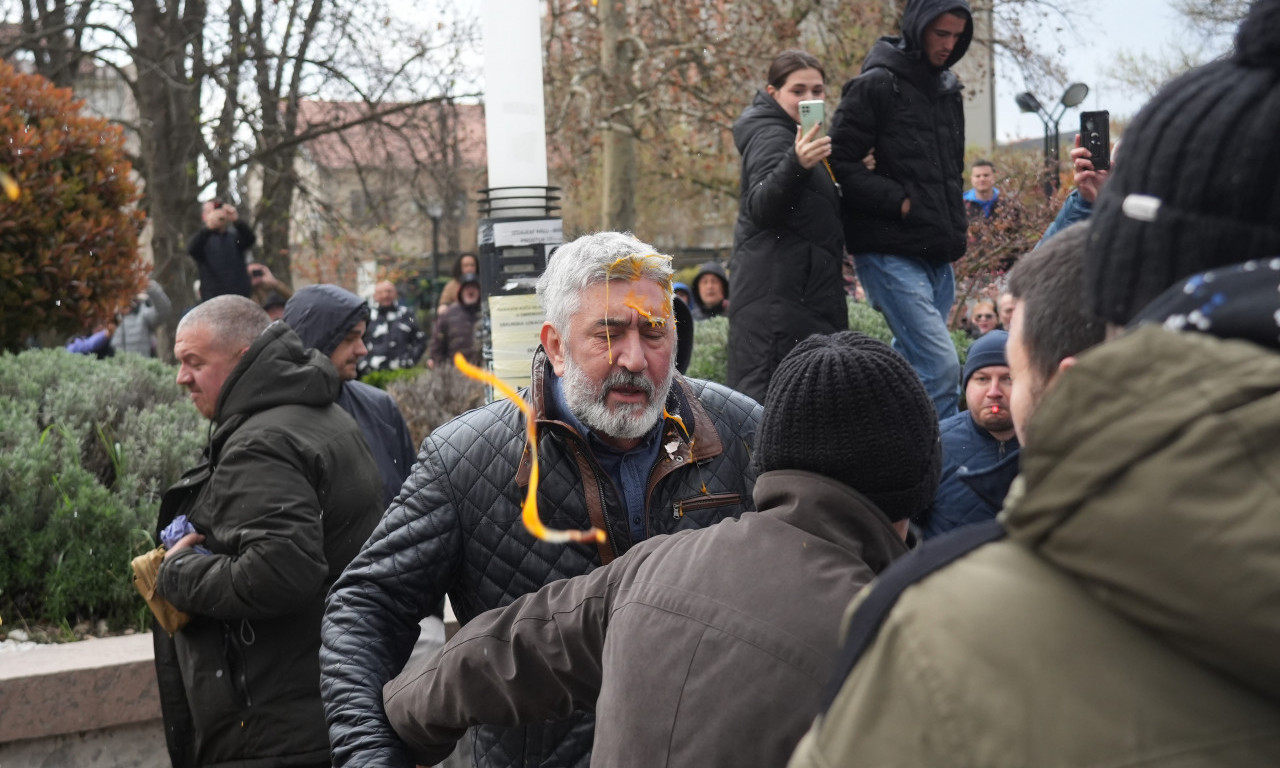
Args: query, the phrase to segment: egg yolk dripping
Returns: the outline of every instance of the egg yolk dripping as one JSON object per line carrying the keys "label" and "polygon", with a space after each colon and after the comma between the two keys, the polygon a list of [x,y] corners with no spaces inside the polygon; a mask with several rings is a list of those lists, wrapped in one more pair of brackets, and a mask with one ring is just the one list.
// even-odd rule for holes
{"label": "egg yolk dripping", "polygon": [[[624,281],[634,283],[646,277],[645,271],[650,269],[657,270],[669,267],[671,260],[669,256],[658,254],[632,254],[616,259],[606,270],[605,295],[606,312],[610,302],[609,297],[614,281]],[[643,299],[630,287],[623,301],[624,306],[634,310],[650,327],[663,328],[672,316],[671,309],[673,290],[670,278],[656,281],[662,288],[663,306],[658,308],[646,306]],[[611,334],[607,339],[608,359],[610,364],[614,363]]]}
{"label": "egg yolk dripping", "polygon": [[585,531],[552,529],[545,526],[540,519],[537,508],[537,491],[539,480],[539,466],[536,430],[536,418],[532,407],[508,384],[489,372],[468,363],[461,353],[455,353],[454,365],[466,376],[489,384],[513,402],[525,416],[527,444],[531,457],[531,468],[527,493],[522,506],[521,520],[525,527],[537,539],[554,543],[581,542],[605,542],[606,532],[594,526]]}

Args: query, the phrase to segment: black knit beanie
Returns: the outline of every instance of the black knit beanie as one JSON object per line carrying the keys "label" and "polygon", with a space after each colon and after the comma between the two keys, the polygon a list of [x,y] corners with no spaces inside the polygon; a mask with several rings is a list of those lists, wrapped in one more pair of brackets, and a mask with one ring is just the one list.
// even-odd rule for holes
{"label": "black knit beanie", "polygon": [[1256,0],[1239,29],[1234,52],[1223,59],[1195,69],[1169,83],[1142,109],[1124,135],[1124,151],[1097,201],[1085,264],[1085,284],[1094,313],[1122,325],[1178,280],[1208,269],[1280,253],[1280,0]]}
{"label": "black knit beanie", "polygon": [[756,442],[755,463],[759,472],[795,468],[821,474],[843,483],[865,495],[893,521],[903,520],[929,507],[934,499],[940,471],[940,443],[937,419],[933,404],[911,366],[887,345],[857,332],[845,331],[830,335],[814,335],[799,343],[779,365],[771,379]]}

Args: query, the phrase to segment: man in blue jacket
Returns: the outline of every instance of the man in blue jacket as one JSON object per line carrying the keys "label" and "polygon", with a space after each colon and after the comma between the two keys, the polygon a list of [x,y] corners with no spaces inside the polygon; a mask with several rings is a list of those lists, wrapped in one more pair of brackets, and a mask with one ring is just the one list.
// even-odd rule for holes
{"label": "man in blue jacket", "polygon": [[1015,433],[1010,407],[1012,381],[1005,351],[1008,334],[1002,330],[994,330],[981,337],[970,347],[963,376],[967,409],[943,420],[940,425],[942,448],[942,475],[932,510],[917,519],[926,539],[957,527],[993,518],[999,510],[1018,469],[1018,440]]}

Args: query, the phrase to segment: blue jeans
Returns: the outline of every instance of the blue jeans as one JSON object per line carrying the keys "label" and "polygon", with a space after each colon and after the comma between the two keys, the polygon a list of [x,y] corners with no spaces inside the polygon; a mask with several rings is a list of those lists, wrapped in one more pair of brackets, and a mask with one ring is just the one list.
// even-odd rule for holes
{"label": "blue jeans", "polygon": [[872,306],[884,315],[894,336],[893,347],[913,366],[933,401],[940,421],[957,412],[961,368],[947,325],[955,294],[954,272],[950,264],[937,264],[914,257],[879,254],[857,254],[854,258],[857,275]]}

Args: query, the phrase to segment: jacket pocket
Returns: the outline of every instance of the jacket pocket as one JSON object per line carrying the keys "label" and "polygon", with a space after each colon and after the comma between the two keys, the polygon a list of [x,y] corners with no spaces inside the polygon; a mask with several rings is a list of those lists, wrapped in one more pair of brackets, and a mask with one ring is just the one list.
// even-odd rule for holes
{"label": "jacket pocket", "polygon": [[730,492],[694,496],[687,499],[679,499],[673,502],[672,511],[676,530],[693,529],[705,527],[727,517],[737,517],[743,512],[741,494]]}

